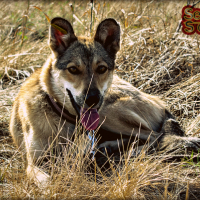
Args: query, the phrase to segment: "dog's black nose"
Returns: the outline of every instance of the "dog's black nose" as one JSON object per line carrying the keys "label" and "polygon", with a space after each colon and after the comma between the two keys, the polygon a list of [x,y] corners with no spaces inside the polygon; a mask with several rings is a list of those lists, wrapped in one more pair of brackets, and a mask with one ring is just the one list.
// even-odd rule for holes
{"label": "dog's black nose", "polygon": [[97,105],[99,103],[100,99],[100,95],[99,90],[94,89],[90,89],[92,90],[89,90],[88,95],[87,95],[85,103],[90,107],[92,106],[93,107]]}

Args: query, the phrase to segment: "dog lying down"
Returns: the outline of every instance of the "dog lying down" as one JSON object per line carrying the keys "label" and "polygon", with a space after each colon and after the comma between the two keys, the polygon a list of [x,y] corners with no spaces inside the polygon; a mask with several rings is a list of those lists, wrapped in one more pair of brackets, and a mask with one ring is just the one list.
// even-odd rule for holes
{"label": "dog lying down", "polygon": [[[200,143],[200,139],[184,137],[184,133],[177,122],[173,117],[166,109],[164,103],[157,97],[146,94],[140,91],[127,82],[114,75],[116,53],[117,53],[120,47],[120,26],[114,19],[110,18],[106,19],[99,24],[93,39],[76,36],[70,23],[66,20],[56,16],[51,22],[49,33],[49,44],[52,54],[47,60],[43,67],[34,72],[25,82],[22,86],[15,100],[12,111],[10,123],[10,131],[14,141],[18,148],[25,149],[27,162],[27,175],[40,183],[49,180],[49,175],[41,171],[39,167],[35,163],[41,158],[43,151],[49,148],[49,138],[58,139],[63,142],[63,138],[71,138],[75,129],[76,120],[80,119],[82,125],[87,131],[99,129],[98,133],[101,137],[96,150],[106,151],[110,154],[117,152],[122,146],[127,144],[131,136],[137,136],[144,141],[148,140],[148,144],[160,150],[180,144],[186,148],[192,148],[197,151]],[[59,124],[63,124],[62,129],[58,131]],[[141,151],[142,145],[137,148]]]}

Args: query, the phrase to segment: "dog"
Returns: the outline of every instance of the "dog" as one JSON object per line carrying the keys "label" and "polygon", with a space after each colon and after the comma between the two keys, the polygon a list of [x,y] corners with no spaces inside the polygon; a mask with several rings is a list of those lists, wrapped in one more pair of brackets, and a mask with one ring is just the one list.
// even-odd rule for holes
{"label": "dog", "polygon": [[[47,60],[43,67],[34,72],[23,84],[14,102],[10,122],[10,132],[15,143],[19,149],[25,149],[27,162],[27,175],[40,183],[46,182],[49,178],[48,174],[42,171],[36,163],[43,153],[49,146],[49,137],[53,140],[58,136],[61,141],[63,137],[71,138],[75,130],[77,119],[87,131],[100,129],[98,133],[102,138],[98,144],[98,149],[103,149],[105,148],[111,152],[115,152],[122,144],[127,142],[129,136],[137,136],[140,140],[148,141],[150,145],[159,146],[159,149],[163,149],[170,145],[173,140],[180,141],[194,148],[198,149],[197,140],[185,138],[184,133],[177,122],[166,108],[165,104],[157,97],[142,92],[114,74],[116,55],[120,48],[120,26],[114,19],[110,18],[103,20],[98,26],[94,38],[77,37],[70,23],[65,19],[57,17],[52,19],[49,31],[49,44],[52,54]],[[113,135],[119,135],[121,134],[126,138],[117,141]],[[59,129],[59,124],[63,124],[61,129]]]}

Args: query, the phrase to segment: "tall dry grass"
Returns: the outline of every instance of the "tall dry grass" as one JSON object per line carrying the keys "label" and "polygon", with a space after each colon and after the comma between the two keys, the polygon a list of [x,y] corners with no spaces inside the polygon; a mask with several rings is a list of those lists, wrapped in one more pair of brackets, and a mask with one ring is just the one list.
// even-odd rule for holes
{"label": "tall dry grass", "polygon": [[[70,142],[68,149],[63,145],[63,155],[55,157],[50,150],[48,159],[49,171],[52,177],[47,188],[37,187],[31,180],[27,179],[25,172],[25,164],[23,160],[24,151],[20,152],[14,147],[8,132],[8,124],[12,102],[21,84],[37,67],[41,67],[50,53],[47,43],[48,37],[48,28],[49,24],[43,13],[32,6],[37,6],[51,18],[58,16],[66,18],[72,23],[77,35],[94,36],[96,25],[103,19],[107,17],[114,17],[121,25],[122,32],[121,39],[121,50],[118,54],[116,65],[116,73],[121,77],[145,92],[160,95],[167,103],[168,107],[186,129],[187,133],[198,136],[200,132],[199,118],[200,96],[199,39],[199,35],[187,36],[180,31],[176,32],[181,16],[181,9],[187,2],[181,1],[94,1],[92,15],[90,1],[25,1],[1,1],[0,48],[0,78],[1,82],[0,111],[0,199],[101,199],[200,199],[200,166],[198,155],[192,155],[192,159],[186,159],[178,163],[165,161],[171,156],[167,154],[146,156],[145,151],[133,158],[127,153],[123,159],[123,164],[116,165],[111,162],[111,168],[107,171],[102,170],[83,154],[84,149],[80,143],[80,139]],[[196,156],[197,163],[192,160]],[[78,146],[80,148],[76,154]]]}

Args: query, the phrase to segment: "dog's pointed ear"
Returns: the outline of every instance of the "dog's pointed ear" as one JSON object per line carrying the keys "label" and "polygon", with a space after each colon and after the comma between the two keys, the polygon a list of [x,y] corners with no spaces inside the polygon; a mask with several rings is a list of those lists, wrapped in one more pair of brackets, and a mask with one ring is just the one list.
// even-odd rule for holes
{"label": "dog's pointed ear", "polygon": [[120,47],[120,27],[118,23],[113,19],[112,18],[108,18],[108,19],[103,20],[99,25],[98,27],[94,38],[95,40],[96,41],[102,44],[102,45],[111,56],[115,57],[116,54]]}
{"label": "dog's pointed ear", "polygon": [[63,53],[73,42],[77,40],[77,38],[74,33],[74,31],[70,23],[66,20],[62,18],[58,17],[51,19],[51,23],[49,33],[49,45],[54,54],[57,56]]}

